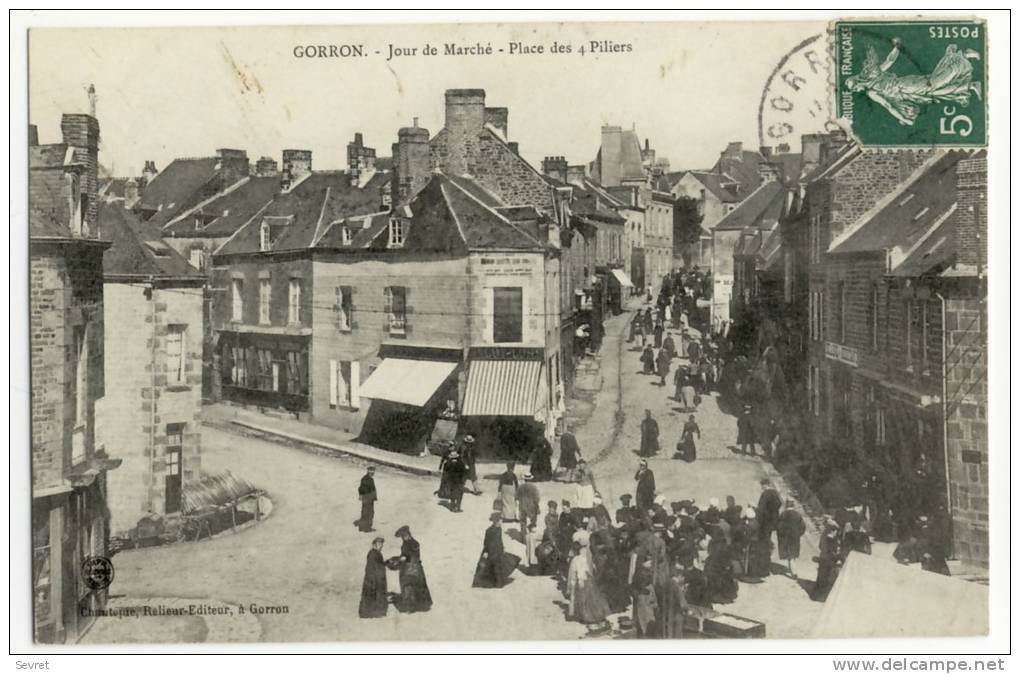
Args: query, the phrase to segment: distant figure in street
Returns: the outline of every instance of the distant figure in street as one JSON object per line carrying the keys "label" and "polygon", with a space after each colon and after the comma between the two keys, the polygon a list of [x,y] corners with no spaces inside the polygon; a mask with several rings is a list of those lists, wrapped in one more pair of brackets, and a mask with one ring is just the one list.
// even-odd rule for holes
{"label": "distant figure in street", "polygon": [[470,481],[473,495],[480,495],[482,492],[478,488],[477,481],[476,458],[477,447],[474,436],[469,434],[463,438],[461,452],[462,460],[466,468],[465,477],[465,482]]}
{"label": "distant figure in street", "polygon": [[637,483],[635,492],[637,504],[638,516],[642,518],[654,504],[656,488],[654,472],[648,468],[647,461],[642,460],[635,475],[635,479]]}
{"label": "distant figure in street", "polygon": [[499,490],[502,516],[504,521],[515,521],[517,518],[517,496],[518,480],[515,472],[515,464],[511,462],[506,464],[506,470],[501,475],[499,479]]}
{"label": "distant figure in street", "polygon": [[421,559],[420,545],[412,536],[408,526],[404,525],[398,529],[395,535],[402,539],[401,552],[396,561],[399,565],[399,576],[401,592],[396,605],[401,612],[410,612],[429,611],[432,605],[432,601]]}
{"label": "distant figure in street", "polygon": [[685,365],[679,365],[674,374],[674,382],[675,392],[674,399],[678,402],[683,402],[683,396],[682,392],[686,378],[687,371]]}
{"label": "distant figure in street", "polygon": [[700,361],[701,353],[701,345],[697,339],[691,339],[688,346],[687,354],[692,364],[696,364]]}
{"label": "distant figure in street", "polygon": [[640,456],[645,457],[653,456],[659,452],[659,427],[650,410],[645,409],[645,418],[641,423],[641,441]]}
{"label": "distant figure in street", "polygon": [[567,482],[574,482],[574,475],[581,452],[572,427],[568,427],[568,430],[560,437],[560,455],[558,465],[562,472],[562,479]]}
{"label": "distant figure in street", "polygon": [[681,393],[682,404],[684,411],[696,410],[698,405],[697,395],[691,375],[685,371]]}
{"label": "distant figure in street", "polygon": [[359,618],[377,618],[387,615],[388,605],[386,568],[382,552],[385,540],[381,537],[377,537],[372,541],[372,546],[367,555],[361,598],[359,606]]}
{"label": "distant figure in street", "polygon": [[697,423],[694,415],[690,415],[688,420],[684,425],[682,431],[681,438],[677,446],[677,455],[673,458],[679,458],[689,463],[695,462],[697,455],[697,450],[695,442],[695,436],[700,440],[700,429]]}
{"label": "distant figure in street", "polygon": [[777,527],[783,502],[779,494],[769,479],[761,479],[761,486],[762,491],[756,510],[760,528],[760,533],[763,538],[771,541],[771,536]]}
{"label": "distant figure in street", "polygon": [[676,344],[671,333],[667,333],[663,343],[663,351],[667,352],[671,360],[677,357],[677,349]]}
{"label": "distant figure in street", "polygon": [[742,507],[736,504],[734,496],[728,495],[726,498],[726,507],[723,513],[723,517],[731,527],[731,530],[739,524],[742,517]]}
{"label": "distant figure in street", "polygon": [[688,609],[688,602],[686,597],[687,585],[683,567],[678,563],[673,562],[671,566],[671,575],[668,588],[664,595],[664,601],[660,611],[662,618],[662,637],[668,639],[682,639],[684,632],[684,624]]}
{"label": "distant figure in street", "polygon": [[742,413],[738,419],[737,424],[737,444],[742,454],[755,454],[755,441],[752,414],[752,409],[750,405],[744,405]]}
{"label": "distant figure in street", "polygon": [[638,337],[642,326],[642,317],[640,312],[637,312],[630,322],[629,329],[628,343],[634,342],[636,337]]}
{"label": "distant figure in street", "polygon": [[375,467],[369,466],[359,485],[358,490],[359,499],[361,503],[361,514],[357,523],[359,531],[364,532],[369,532],[374,531],[373,525],[374,515],[374,504],[377,499],[376,487],[374,481],[374,477]]}
{"label": "distant figure in street", "polygon": [[592,567],[591,554],[587,549],[590,544],[590,539],[580,536],[577,541],[572,543],[573,557],[569,565],[567,577],[568,617],[589,626],[603,625],[610,612],[607,600],[595,581],[595,571]]}
{"label": "distant figure in street", "polygon": [[530,470],[530,479],[535,482],[546,481],[552,479],[552,448],[547,437],[541,436],[537,440],[534,446],[532,460]]}
{"label": "distant figure in street", "polygon": [[[467,468],[458,451],[455,449],[450,452],[443,465],[443,481],[441,487],[445,485],[450,508],[453,512],[460,512],[465,480],[468,472]],[[444,495],[440,493],[440,499]]]}
{"label": "distant figure in street", "polygon": [[657,373],[660,379],[660,385],[664,387],[666,384],[666,378],[668,374],[670,366],[670,357],[669,353],[665,348],[661,348],[658,353],[656,360]]}
{"label": "distant figure in street", "polygon": [[870,555],[872,551],[871,539],[867,532],[862,530],[860,518],[852,518],[850,522],[850,529],[844,533],[841,549],[841,554],[844,560],[851,551],[855,551],[864,554]]}
{"label": "distant figure in street", "polygon": [[655,356],[651,345],[645,345],[640,358],[642,365],[642,373],[647,375],[655,373]]}
{"label": "distant figure in street", "polygon": [[643,318],[643,325],[645,337],[651,337],[654,329],[654,321],[652,313],[652,308],[648,307],[645,312]]}
{"label": "distant figure in street", "polygon": [[477,565],[472,587],[491,588],[499,588],[503,586],[513,569],[506,569],[505,552],[503,542],[503,532],[500,525],[503,515],[494,512],[490,516],[491,525],[485,531],[482,551]]}
{"label": "distant figure in street", "polygon": [[794,509],[795,503],[793,499],[787,499],[785,509],[780,516],[777,527],[777,536],[779,559],[787,561],[788,569],[792,577],[797,578],[792,568],[792,561],[799,558],[800,552],[801,539],[806,531],[806,525],[801,514]]}
{"label": "distant figure in street", "polygon": [[582,457],[578,462],[576,476],[577,481],[575,501],[575,507],[587,509],[594,507],[594,499],[596,491],[595,478],[591,468],[590,468]]}
{"label": "distant figure in street", "polygon": [[636,510],[631,504],[632,498],[631,494],[625,494],[620,497],[621,507],[617,509],[615,516],[617,526],[624,527],[628,525],[638,517]]}
{"label": "distant figure in street", "polygon": [[664,328],[662,322],[657,322],[653,328],[654,340],[654,345],[655,349],[660,349],[662,346]]}
{"label": "distant figure in street", "polygon": [[540,494],[537,486],[530,482],[521,482],[517,489],[517,500],[520,514],[519,518],[523,531],[529,526],[534,526],[537,522],[538,517],[540,510]]}
{"label": "distant figure in street", "polygon": [[816,601],[825,601],[838,576],[840,566],[838,529],[834,526],[827,526],[826,531],[820,539],[817,574],[811,598]]}

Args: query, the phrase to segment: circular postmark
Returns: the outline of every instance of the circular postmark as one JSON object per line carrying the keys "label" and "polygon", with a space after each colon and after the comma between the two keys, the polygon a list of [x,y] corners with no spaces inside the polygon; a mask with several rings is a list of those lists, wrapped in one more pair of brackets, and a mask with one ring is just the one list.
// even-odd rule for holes
{"label": "circular postmark", "polygon": [[82,579],[85,585],[91,590],[96,591],[106,589],[112,584],[115,574],[113,564],[109,558],[102,556],[89,556],[82,561],[81,568]]}
{"label": "circular postmark", "polygon": [[822,133],[837,129],[832,112],[831,97],[831,59],[825,32],[805,38],[782,57],[767,79],[759,102],[758,115],[759,143],[763,148],[786,144],[795,152],[803,134]]}

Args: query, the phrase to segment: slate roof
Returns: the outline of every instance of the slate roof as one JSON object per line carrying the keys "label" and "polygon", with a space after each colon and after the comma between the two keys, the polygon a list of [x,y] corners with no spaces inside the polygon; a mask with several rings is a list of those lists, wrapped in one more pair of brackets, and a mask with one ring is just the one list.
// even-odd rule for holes
{"label": "slate roof", "polygon": [[957,223],[955,218],[945,217],[941,222],[915,249],[892,270],[892,276],[909,277],[918,277],[933,273],[939,273],[952,265],[956,258],[955,236]]}
{"label": "slate roof", "polygon": [[878,202],[873,208],[863,215],[829,246],[829,254],[841,254],[883,251],[898,248],[907,252],[939,222],[951,208],[955,209],[956,189],[955,164],[964,156],[958,152],[946,152],[932,157],[920,167],[898,188]]}
{"label": "slate roof", "polygon": [[295,184],[289,191],[280,193],[242,227],[215,252],[219,255],[260,252],[260,235],[262,222],[270,225],[272,251],[290,251],[309,248],[336,222],[359,215],[367,215],[380,211],[379,194],[374,190],[367,191],[351,185],[349,175],[339,171],[318,171],[310,174]]}
{"label": "slate roof", "polygon": [[689,173],[705,186],[706,190],[710,192],[720,201],[724,203],[733,203],[741,200],[737,193],[722,184],[722,177],[718,174],[712,171],[689,171]]}
{"label": "slate roof", "polygon": [[186,202],[198,190],[216,175],[218,159],[214,156],[204,158],[189,158],[175,159],[149,182],[143,191],[137,208],[145,210],[157,211],[158,225],[170,221],[178,212],[191,205]]}
{"label": "slate roof", "polygon": [[171,279],[189,283],[204,283],[205,276],[189,264],[185,258],[161,240],[159,230],[141,221],[136,215],[119,204],[100,202],[98,212],[100,227],[106,239],[112,241],[112,246],[104,253],[103,266],[104,276],[109,280],[137,277],[167,280]]}
{"label": "slate roof", "polygon": [[729,157],[723,154],[712,169],[712,173],[720,177],[727,176],[735,183],[736,187],[732,190],[738,199],[743,199],[755,191],[762,182],[757,166],[766,159],[757,151],[741,150],[738,157]]}
{"label": "slate roof", "polygon": [[778,220],[783,211],[785,199],[785,188],[779,181],[772,181],[763,184],[756,190],[739,203],[734,209],[720,220],[714,229],[720,231],[742,230],[752,226],[761,229],[768,229],[768,223]]}
{"label": "slate roof", "polygon": [[239,184],[233,185],[213,197],[178,215],[163,226],[163,235],[172,237],[219,238],[231,236],[260,210],[269,204],[280,191],[280,178],[275,176],[250,177]]}

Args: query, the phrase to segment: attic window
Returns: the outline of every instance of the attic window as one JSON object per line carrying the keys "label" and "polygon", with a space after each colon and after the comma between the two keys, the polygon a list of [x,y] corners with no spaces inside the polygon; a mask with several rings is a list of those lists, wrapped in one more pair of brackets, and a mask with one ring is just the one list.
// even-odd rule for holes
{"label": "attic window", "polygon": [[351,245],[353,240],[353,236],[354,232],[353,227],[349,226],[343,226],[341,229],[342,245],[347,246]]}
{"label": "attic window", "polygon": [[266,222],[262,222],[260,228],[260,251],[268,251],[270,248],[270,225]]}
{"label": "attic window", "polygon": [[157,257],[170,257],[170,249],[164,242],[156,240],[146,241],[143,244]]}
{"label": "attic window", "polygon": [[404,245],[406,234],[406,224],[399,218],[391,218],[389,222],[389,247],[400,247]]}

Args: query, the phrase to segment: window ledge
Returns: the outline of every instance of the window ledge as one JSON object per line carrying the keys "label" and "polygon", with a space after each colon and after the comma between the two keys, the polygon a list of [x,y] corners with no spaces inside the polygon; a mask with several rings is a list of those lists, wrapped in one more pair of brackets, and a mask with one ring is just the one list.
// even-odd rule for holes
{"label": "window ledge", "polygon": [[185,384],[173,384],[166,387],[167,392],[184,392],[192,390],[192,386]]}
{"label": "window ledge", "polygon": [[338,328],[338,332],[346,334],[352,333],[353,332],[353,328],[349,327],[340,327],[342,328]]}

